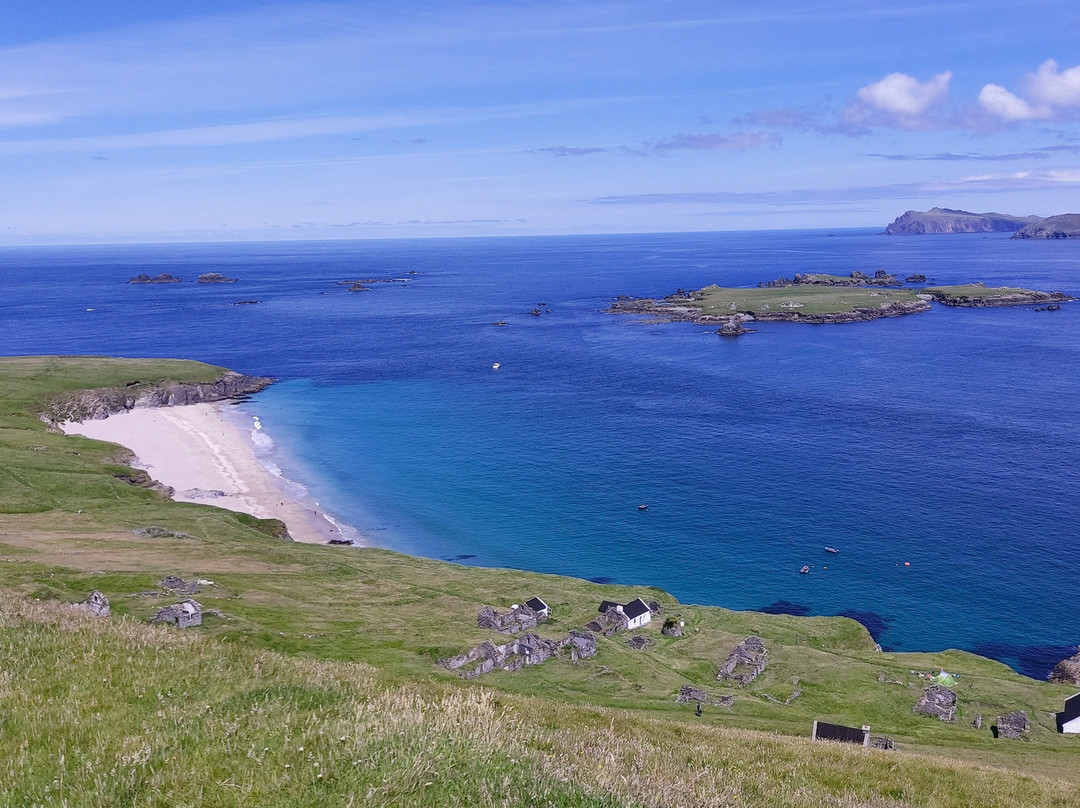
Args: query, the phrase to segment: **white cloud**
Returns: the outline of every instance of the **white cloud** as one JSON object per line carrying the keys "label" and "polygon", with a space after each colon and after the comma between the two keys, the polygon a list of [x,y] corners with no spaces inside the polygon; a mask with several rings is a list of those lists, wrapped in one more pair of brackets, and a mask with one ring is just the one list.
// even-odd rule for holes
{"label": "white cloud", "polygon": [[1044,107],[1037,108],[1012,93],[1005,88],[995,84],[987,84],[981,90],[978,97],[978,101],[983,108],[997,117],[1009,122],[1016,121],[1039,119],[1049,117],[1049,109]]}
{"label": "white cloud", "polygon": [[1011,122],[1027,120],[1045,120],[1067,118],[1080,110],[1080,65],[1060,71],[1056,60],[1050,59],[1040,65],[1036,73],[1025,76],[1023,96],[1018,95],[996,84],[986,84],[979,95],[979,102],[985,110],[1004,121]]}
{"label": "white cloud", "polygon": [[889,75],[880,81],[862,88],[856,93],[860,100],[881,110],[899,116],[908,117],[920,116],[946,97],[952,72],[945,72],[937,75],[928,82],[921,83],[912,76],[898,72]]}
{"label": "white cloud", "polygon": [[1033,76],[1028,76],[1028,92],[1031,97],[1047,105],[1057,107],[1080,107],[1080,66],[1059,71],[1055,60],[1051,59],[1044,62]]}
{"label": "white cloud", "polygon": [[891,126],[908,129],[928,129],[937,128],[938,124],[930,115],[947,100],[952,73],[946,71],[925,82],[921,82],[908,74],[896,72],[858,90],[855,99],[848,105],[843,117],[844,125],[858,127]]}

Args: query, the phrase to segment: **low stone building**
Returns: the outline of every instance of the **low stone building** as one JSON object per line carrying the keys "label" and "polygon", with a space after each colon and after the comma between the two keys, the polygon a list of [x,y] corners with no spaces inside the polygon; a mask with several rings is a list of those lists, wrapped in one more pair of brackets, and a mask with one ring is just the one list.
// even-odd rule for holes
{"label": "low stone building", "polygon": [[110,617],[111,611],[109,599],[103,593],[98,590],[93,590],[85,600],[78,604],[78,606],[93,615],[106,618]]}
{"label": "low stone building", "polygon": [[743,686],[747,686],[762,673],[767,664],[767,650],[762,639],[758,636],[752,635],[741,642],[734,648],[720,668],[716,678],[720,681],[732,680]]}
{"label": "low stone building", "polygon": [[462,654],[438,660],[437,664],[459,674],[462,678],[469,679],[497,669],[512,672],[527,666],[540,664],[554,656],[560,656],[563,649],[570,649],[570,661],[595,656],[597,649],[595,637],[588,632],[572,630],[567,636],[557,640],[544,638],[532,633],[526,633],[505,644],[496,645],[489,640]]}
{"label": "low stone building", "polygon": [[1029,732],[1029,723],[1027,714],[1025,710],[1021,710],[1005,714],[999,715],[997,721],[997,738],[1018,739],[1023,737]]}
{"label": "low stone building", "polygon": [[510,610],[504,613],[500,613],[490,606],[484,605],[477,614],[477,626],[482,628],[508,634],[515,634],[534,628],[547,620],[548,612],[535,610],[527,604],[515,604]]}
{"label": "low stone building", "polygon": [[957,696],[956,692],[941,685],[934,684],[925,688],[913,709],[913,713],[933,716],[944,722],[954,722],[957,706]]}
{"label": "low stone building", "polygon": [[202,605],[192,599],[187,599],[182,602],[161,608],[150,622],[155,623],[165,623],[175,625],[179,628],[184,629],[202,625]]}

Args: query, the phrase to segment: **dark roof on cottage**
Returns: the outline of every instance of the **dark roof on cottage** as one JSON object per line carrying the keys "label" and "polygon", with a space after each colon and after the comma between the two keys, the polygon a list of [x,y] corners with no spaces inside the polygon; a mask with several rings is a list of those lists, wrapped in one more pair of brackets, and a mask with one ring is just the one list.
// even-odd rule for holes
{"label": "dark roof on cottage", "polygon": [[649,607],[640,597],[623,606],[623,612],[628,619],[633,619],[642,615],[651,613]]}
{"label": "dark roof on cottage", "polygon": [[601,613],[603,613],[611,609],[621,605],[611,601],[604,600],[600,603],[598,611]]}
{"label": "dark roof on cottage", "polygon": [[533,597],[525,602],[525,605],[536,612],[541,612],[549,609],[548,605],[540,597]]}
{"label": "dark roof on cottage", "polygon": [[1064,720],[1068,721],[1074,718],[1080,717],[1080,692],[1064,700],[1064,711],[1060,714]]}

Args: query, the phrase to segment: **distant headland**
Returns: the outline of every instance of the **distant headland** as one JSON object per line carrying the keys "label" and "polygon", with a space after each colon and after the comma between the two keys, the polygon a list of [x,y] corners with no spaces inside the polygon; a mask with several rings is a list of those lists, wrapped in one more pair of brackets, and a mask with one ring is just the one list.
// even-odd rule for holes
{"label": "distant headland", "polygon": [[1038,238],[1045,239],[1080,238],[1080,214],[1063,214],[1044,218],[1036,216],[1018,216],[991,212],[987,213],[974,213],[962,210],[934,207],[927,211],[908,210],[885,228],[885,235],[915,235],[994,232],[1014,232],[1011,238],[1020,239]]}

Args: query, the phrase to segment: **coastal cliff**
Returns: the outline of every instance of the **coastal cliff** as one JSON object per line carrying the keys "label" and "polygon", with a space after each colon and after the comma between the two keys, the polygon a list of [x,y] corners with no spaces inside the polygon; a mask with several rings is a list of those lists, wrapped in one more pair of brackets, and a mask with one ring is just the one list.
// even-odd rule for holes
{"label": "coastal cliff", "polygon": [[78,421],[102,419],[112,414],[138,408],[168,407],[200,403],[208,403],[238,398],[258,392],[269,386],[274,381],[268,378],[250,376],[227,370],[211,382],[180,382],[169,380],[152,383],[134,380],[124,385],[66,393],[50,399],[41,415],[42,420],[52,425],[67,421]]}
{"label": "coastal cliff", "polygon": [[885,235],[915,235],[990,232],[1014,232],[1039,221],[1039,217],[1034,216],[1020,217],[1007,214],[991,213],[974,213],[966,211],[936,207],[924,212],[910,210],[895,219],[885,230]]}
{"label": "coastal cliff", "polygon": [[1080,237],[1080,214],[1062,214],[1049,217],[1027,225],[1010,237],[1013,239],[1063,239]]}

